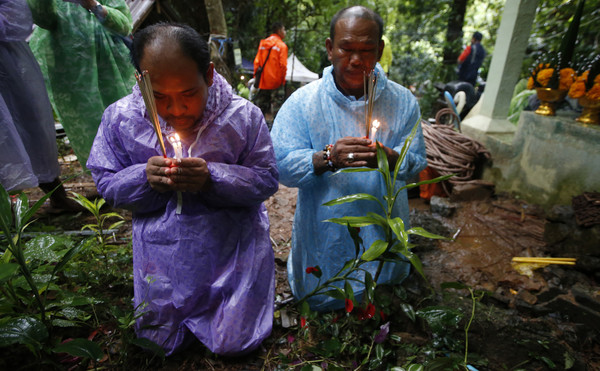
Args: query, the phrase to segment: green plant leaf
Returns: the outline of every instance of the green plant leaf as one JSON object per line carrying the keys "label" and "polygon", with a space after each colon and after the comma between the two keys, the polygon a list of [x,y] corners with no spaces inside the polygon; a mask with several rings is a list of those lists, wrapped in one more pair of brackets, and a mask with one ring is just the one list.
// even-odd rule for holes
{"label": "green plant leaf", "polygon": [[25,244],[24,255],[28,262],[34,261],[36,262],[55,263],[62,257],[62,253],[55,251],[60,249],[61,243],[54,236],[48,235],[41,236],[38,236],[29,241]]}
{"label": "green plant leaf", "polygon": [[388,245],[389,244],[385,241],[381,240],[377,239],[379,240],[374,241],[367,251],[363,252],[362,259],[366,261],[372,261],[376,259],[382,254],[384,253]]}
{"label": "green plant leaf", "polygon": [[413,234],[432,239],[436,239],[451,240],[451,238],[450,238],[432,233],[427,231],[421,227],[415,227],[410,229],[406,232],[409,234]]}
{"label": "green plant leaf", "polygon": [[374,224],[378,224],[378,220],[370,217],[364,216],[346,216],[339,218],[331,218],[324,221],[325,222],[330,222],[343,225],[347,225],[348,224],[353,227],[362,227]]}
{"label": "green plant leaf", "polygon": [[111,212],[103,214],[102,213],[102,217],[105,219],[111,218],[113,217],[121,219],[124,219],[121,215],[115,212]]}
{"label": "green plant leaf", "polygon": [[334,357],[339,354],[340,349],[341,349],[343,344],[337,338],[333,338],[322,341],[315,347],[310,348],[314,353],[319,354],[325,357]]}
{"label": "green plant leaf", "polygon": [[341,272],[342,272],[350,268],[355,262],[355,260],[353,259],[346,261],[343,267],[340,271]]}
{"label": "green plant leaf", "polygon": [[419,257],[415,254],[410,251],[406,250],[406,251],[400,253],[403,255],[410,261],[413,266],[417,271],[423,278],[426,282],[427,280],[423,270],[422,264]]}
{"label": "green plant leaf", "polygon": [[403,163],[409,148],[418,130],[419,126],[421,122],[421,117],[416,121],[416,122],[411,130],[411,132],[406,139],[400,152],[394,170],[393,175],[393,179],[392,183],[395,183],[402,163]]}
{"label": "green plant leaf", "polygon": [[125,223],[125,221],[123,220],[121,220],[114,223],[109,226],[108,230],[118,229],[119,227]]}
{"label": "green plant leaf", "polygon": [[136,338],[131,340],[131,344],[135,345],[143,349],[148,350],[162,359],[165,359],[165,353],[164,349],[154,342],[153,341],[146,338]]}
{"label": "green plant leaf", "polygon": [[327,202],[322,205],[327,206],[333,206],[356,201],[361,200],[367,200],[379,202],[379,201],[376,197],[369,194],[363,193],[360,193],[356,194],[340,197],[333,200]]}
{"label": "green plant leaf", "polygon": [[73,200],[85,208],[89,211],[94,214],[94,212],[96,209],[96,205],[91,201],[86,198],[86,197],[75,192],[71,192],[73,195],[73,197],[69,197]]}
{"label": "green plant leaf", "polygon": [[365,275],[365,291],[370,302],[374,302],[374,293],[376,285],[370,272],[366,270]]}
{"label": "green plant leaf", "polygon": [[316,268],[316,270],[313,274],[317,279],[321,278],[322,274],[322,271],[319,265],[317,265],[313,268]]}
{"label": "green plant leaf", "polygon": [[550,359],[549,358],[544,356],[540,356],[539,359],[546,363],[548,367],[552,369],[556,368],[556,364]]}
{"label": "green plant leaf", "polygon": [[53,326],[57,327],[68,328],[72,327],[76,327],[80,324],[78,322],[69,320],[55,318],[51,321]]}
{"label": "green plant leaf", "polygon": [[431,179],[421,181],[414,183],[410,183],[398,189],[395,194],[396,198],[400,192],[405,189],[409,189],[417,187],[421,185],[423,185],[437,183],[447,180],[455,176],[457,174],[450,174]]}
{"label": "green plant leaf", "polygon": [[346,298],[347,298],[353,301],[353,302],[355,301],[354,292],[350,283],[348,280],[346,280],[344,286],[344,290]]}
{"label": "green plant leaf", "polygon": [[10,227],[12,226],[13,222],[13,216],[11,204],[11,200],[10,196],[2,185],[0,183],[0,222],[2,230],[5,235],[7,239],[11,239]]}
{"label": "green plant leaf", "polygon": [[89,340],[81,338],[77,338],[56,347],[52,351],[56,353],[67,353],[73,356],[86,358],[91,359],[97,361],[101,359],[104,355],[101,347],[97,344]]}
{"label": "green plant leaf", "polygon": [[377,224],[385,228],[388,224],[388,220],[383,216],[372,212],[367,212],[367,216],[374,219],[378,221]]}
{"label": "green plant leaf", "polygon": [[71,248],[54,267],[53,275],[61,271],[70,260],[75,256],[83,249],[91,245],[94,241],[93,236],[82,241],[77,245]]}
{"label": "green plant leaf", "polygon": [[408,243],[408,235],[406,231],[405,230],[405,226],[403,221],[400,217],[396,217],[389,220],[388,223],[390,227],[396,236],[396,237],[400,242],[402,246],[402,247],[407,248],[406,247]]}
{"label": "green plant leaf", "polygon": [[381,344],[377,344],[375,347],[375,352],[377,360],[382,361],[384,356],[385,350]]}
{"label": "green plant leaf", "polygon": [[303,301],[300,310],[300,315],[306,318],[307,317],[309,316],[311,312],[310,307],[307,301]]}
{"label": "green plant leaf", "polygon": [[22,226],[26,224],[28,220],[24,216],[26,215],[29,208],[29,203],[27,195],[24,193],[19,193],[15,199],[13,207],[13,211],[15,215],[15,227],[18,232],[22,230]]}
{"label": "green plant leaf", "polygon": [[351,227],[348,223],[347,225],[347,230],[348,230],[351,237],[352,238],[355,249],[355,258],[359,258],[358,257],[360,253],[360,247],[363,243],[363,241],[359,233],[359,229],[357,228]]}
{"label": "green plant leaf", "polygon": [[417,364],[412,364],[405,370],[410,371],[424,371],[425,369],[423,365]]}
{"label": "green plant leaf", "polygon": [[413,306],[407,303],[401,303],[400,306],[401,310],[414,322],[416,318],[416,314]]}
{"label": "green plant leaf", "polygon": [[80,229],[83,230],[88,229],[93,231],[97,233],[98,233],[98,228],[96,224],[86,224]]}
{"label": "green plant leaf", "polygon": [[378,142],[376,144],[377,150],[377,154],[378,168],[381,174],[383,175],[385,183],[389,188],[391,185],[390,173],[388,160],[385,152]]}
{"label": "green plant leaf", "polygon": [[[37,211],[45,202],[52,194],[56,190],[52,190],[46,194],[37,201],[30,207],[27,204],[27,207],[23,209],[21,214],[17,217],[19,225],[18,230],[22,227],[19,226],[25,226]],[[23,193],[25,200],[27,200],[26,196]]]}
{"label": "green plant leaf", "polygon": [[341,289],[336,287],[336,288],[323,293],[323,295],[329,296],[339,300],[345,300],[345,298],[346,298],[344,293]]}
{"label": "green plant leaf", "polygon": [[2,263],[4,264],[0,264],[0,284],[3,283],[13,277],[14,273],[19,269],[19,265],[15,263]]}
{"label": "green plant leaf", "polygon": [[48,331],[45,325],[39,320],[33,317],[21,317],[11,319],[0,326],[0,348],[14,344],[22,344],[34,349],[41,349],[41,343],[48,338]]}
{"label": "green plant leaf", "polygon": [[463,316],[461,312],[453,308],[438,306],[430,306],[417,311],[416,314],[427,321],[432,331],[436,334],[443,334],[450,329],[458,328],[457,327]]}

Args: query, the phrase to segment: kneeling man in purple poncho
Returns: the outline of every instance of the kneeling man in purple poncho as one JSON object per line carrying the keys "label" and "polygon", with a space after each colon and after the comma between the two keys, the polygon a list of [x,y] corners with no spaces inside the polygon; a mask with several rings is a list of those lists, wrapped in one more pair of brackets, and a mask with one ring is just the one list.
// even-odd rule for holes
{"label": "kneeling man in purple poncho", "polygon": [[[111,105],[105,111],[87,165],[91,171],[99,192],[112,206],[132,210],[134,304],[143,314],[136,323],[137,336],[152,340],[163,347],[168,355],[183,349],[197,339],[214,353],[225,355],[241,355],[256,349],[272,330],[275,278],[273,251],[270,244],[268,216],[263,202],[278,189],[278,173],[270,136],[260,109],[234,93],[227,81],[213,69],[207,44],[190,26],[161,23],[146,28],[135,34],[132,56],[137,71],[149,71],[166,152],[164,156],[139,88],[135,86],[132,93]],[[175,132],[180,136],[182,157],[168,139]]]}

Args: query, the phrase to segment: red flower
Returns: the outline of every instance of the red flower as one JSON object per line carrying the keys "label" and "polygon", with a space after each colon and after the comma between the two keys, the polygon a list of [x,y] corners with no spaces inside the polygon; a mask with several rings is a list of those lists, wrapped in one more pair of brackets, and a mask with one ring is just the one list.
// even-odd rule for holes
{"label": "red flower", "polygon": [[351,313],[354,307],[353,301],[350,299],[345,299],[345,309],[347,313]]}
{"label": "red flower", "polygon": [[373,318],[374,315],[376,310],[375,306],[371,303],[369,303],[365,309],[359,308],[357,314],[359,320],[363,320]]}
{"label": "red flower", "polygon": [[371,318],[375,315],[376,308],[375,307],[372,303],[369,303],[367,306],[365,313],[366,317],[370,319]]}
{"label": "red flower", "polygon": [[385,321],[386,317],[387,317],[384,312],[385,311],[381,310],[380,311],[379,313],[382,321]]}
{"label": "red flower", "polygon": [[301,328],[304,328],[306,325],[306,319],[305,317],[301,317]]}

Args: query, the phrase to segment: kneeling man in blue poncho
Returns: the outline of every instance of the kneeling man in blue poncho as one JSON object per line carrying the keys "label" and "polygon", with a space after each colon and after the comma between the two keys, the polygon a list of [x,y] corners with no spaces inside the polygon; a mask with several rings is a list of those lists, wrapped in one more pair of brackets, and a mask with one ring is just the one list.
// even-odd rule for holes
{"label": "kneeling man in blue poncho", "polygon": [[[376,148],[371,139],[366,139],[365,116],[365,75],[374,69],[378,77],[373,103],[372,117],[381,123],[375,139],[382,144],[392,171],[405,140],[420,117],[420,110],[416,99],[409,90],[388,79],[378,62],[384,47],[382,39],[383,25],[381,17],[367,7],[353,6],[339,11],[331,21],[330,36],[326,41],[327,54],[333,65],[324,69],[322,78],[298,90],[287,99],[274,121],[272,136],[282,184],[299,189],[292,235],[292,250],[288,259],[288,279],[294,295],[299,299],[312,291],[319,281],[314,275],[306,273],[306,268],[319,265],[323,279],[329,278],[341,269],[346,261],[354,258],[354,244],[345,226],[322,222],[329,218],[345,216],[363,216],[370,212],[380,212],[375,203],[361,201],[333,206],[322,206],[326,202],[348,194],[367,193],[380,197],[385,193],[385,186],[378,172],[340,173],[333,175],[331,171],[348,167],[377,167]],[[426,166],[426,153],[420,126],[409,152],[401,165],[397,187],[401,187]],[[409,273],[410,263],[385,263],[377,283],[400,283]],[[321,295],[309,298],[312,310],[326,310],[342,308],[345,302]],[[405,189],[399,196],[394,208],[392,217],[400,217],[408,224],[408,201]],[[366,247],[378,239],[385,239],[382,232],[373,225],[359,230]],[[364,266],[375,276],[377,261]],[[353,283],[354,292],[360,292],[360,284]]]}
{"label": "kneeling man in blue poncho", "polygon": [[[262,202],[278,189],[278,175],[272,144],[264,118],[259,108],[234,94],[228,82],[213,69],[207,44],[199,34],[187,25],[156,24],[141,31],[134,36],[133,59],[137,69],[149,72],[163,139],[166,144],[166,157],[162,156],[160,144],[139,88],[106,109],[87,164],[101,194],[111,205],[132,210],[134,304],[143,314],[136,323],[137,336],[152,340],[164,348],[168,355],[183,349],[197,339],[217,354],[236,355],[252,352],[270,333],[272,328],[274,292],[274,258],[269,236],[269,224],[266,209]],[[166,137],[175,132],[181,137],[181,143],[172,144]]]}

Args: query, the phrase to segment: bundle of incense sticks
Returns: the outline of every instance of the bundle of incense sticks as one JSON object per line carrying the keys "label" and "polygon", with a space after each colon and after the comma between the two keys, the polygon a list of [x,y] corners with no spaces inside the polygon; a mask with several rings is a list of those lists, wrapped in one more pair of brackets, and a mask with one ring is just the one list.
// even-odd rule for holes
{"label": "bundle of incense sticks", "polygon": [[164,157],[167,158],[165,146],[159,121],[152,87],[149,74],[147,70],[144,70],[140,75],[136,70],[135,76],[146,106],[146,108],[151,120],[161,148]]}
{"label": "bundle of incense sticks", "polygon": [[375,70],[371,70],[369,74],[364,73],[364,83],[365,111],[366,133],[366,137],[368,140],[371,129],[371,121],[373,109],[375,94],[377,86],[377,75]]}
{"label": "bundle of incense sticks", "polygon": [[547,264],[576,265],[576,258],[562,258],[540,257],[513,257],[511,261],[518,263],[522,263]]}

